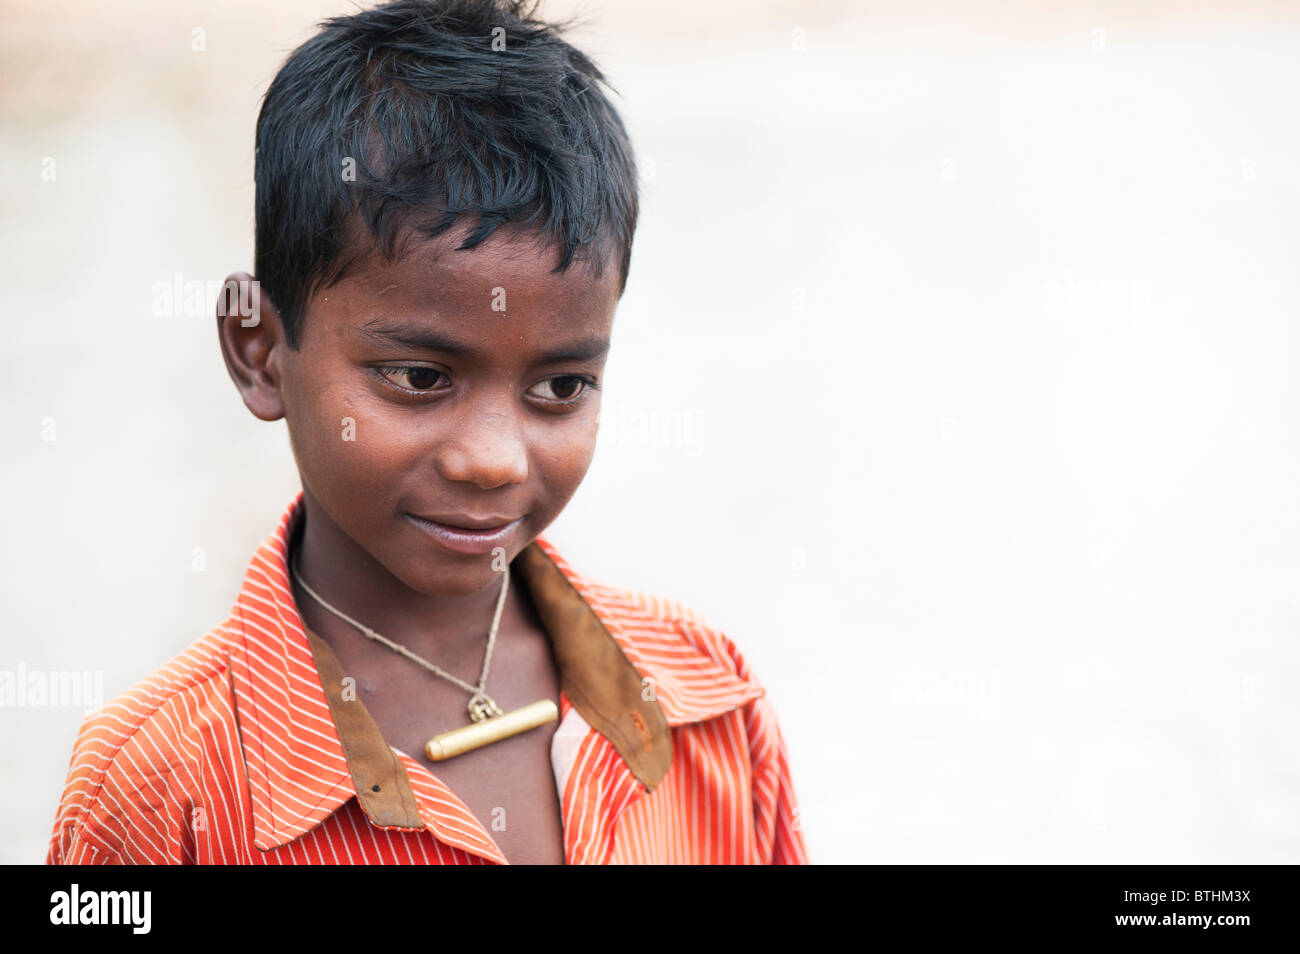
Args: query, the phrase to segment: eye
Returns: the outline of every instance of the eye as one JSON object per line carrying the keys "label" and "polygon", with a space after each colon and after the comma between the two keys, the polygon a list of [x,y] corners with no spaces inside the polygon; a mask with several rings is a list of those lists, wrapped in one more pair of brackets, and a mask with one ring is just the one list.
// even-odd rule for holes
{"label": "eye", "polygon": [[440,371],[433,368],[422,366],[393,366],[376,368],[378,373],[396,387],[401,390],[419,393],[427,392],[433,389],[443,375]]}
{"label": "eye", "polygon": [[598,386],[593,378],[582,375],[560,375],[543,380],[537,387],[546,393],[537,393],[536,389],[529,392],[551,403],[566,405],[577,403],[590,390],[598,390]]}

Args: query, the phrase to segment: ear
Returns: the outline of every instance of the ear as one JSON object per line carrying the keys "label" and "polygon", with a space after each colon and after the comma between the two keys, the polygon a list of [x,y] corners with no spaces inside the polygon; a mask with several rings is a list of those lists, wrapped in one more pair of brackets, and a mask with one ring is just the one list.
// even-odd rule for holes
{"label": "ear", "polygon": [[280,317],[269,297],[261,293],[260,284],[245,271],[228,275],[217,301],[217,322],[220,345],[228,372],[249,410],[261,420],[274,421],[284,417],[284,404],[281,391],[282,373],[281,363],[287,347]]}

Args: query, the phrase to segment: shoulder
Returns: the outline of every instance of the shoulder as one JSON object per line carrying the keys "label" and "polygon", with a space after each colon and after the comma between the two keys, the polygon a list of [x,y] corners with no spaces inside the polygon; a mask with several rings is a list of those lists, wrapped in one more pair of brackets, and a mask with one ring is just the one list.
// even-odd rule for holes
{"label": "shoulder", "polygon": [[620,585],[578,571],[547,541],[538,538],[541,547],[564,574],[605,627],[660,704],[670,725],[676,727],[702,722],[743,707],[747,716],[752,702],[766,693],[734,638],[687,603],[668,595],[632,586]]}
{"label": "shoulder", "polygon": [[[769,788],[785,783],[777,777],[787,771],[785,744],[776,712],[768,692],[734,639],[687,604],[658,594],[616,587],[605,587],[611,598],[620,601],[645,621],[646,628],[657,632],[662,654],[676,658],[676,670],[660,663],[660,677],[671,680],[672,694],[669,705],[679,715],[680,731],[705,733],[711,741],[720,730],[716,725],[704,729],[705,720],[732,710],[737,715],[736,731],[742,732],[755,778]],[[646,652],[638,662],[643,666],[654,666]]]}
{"label": "shoulder", "polygon": [[650,627],[663,631],[666,639],[705,656],[731,674],[746,682],[757,684],[757,679],[743,653],[730,635],[688,604],[661,594],[619,587],[607,587],[646,621]]}
{"label": "shoulder", "polygon": [[[156,814],[174,774],[188,772],[190,762],[203,758],[204,740],[215,728],[233,722],[224,629],[219,627],[190,644],[173,658],[100,709],[86,716],[79,729],[56,819],[51,859],[87,828],[109,832],[131,814]],[[101,855],[111,850],[101,837],[98,850]]]}
{"label": "shoulder", "polygon": [[[193,709],[215,695],[228,695],[229,654],[225,651],[224,629],[218,628],[193,642],[160,667],[85,720],[78,741],[78,748],[94,749],[107,761],[111,761],[113,754],[142,735],[159,734],[165,737],[180,738],[201,726],[201,719],[190,719],[190,715],[200,715]],[[177,709],[188,709],[183,720],[177,718]]]}
{"label": "shoulder", "polygon": [[634,666],[654,681],[660,701],[671,723],[687,729],[715,716],[738,710],[750,735],[764,735],[764,724],[772,715],[766,689],[743,651],[731,635],[689,604],[663,594],[607,584],[593,584],[592,591],[601,601],[601,612],[612,615],[619,627],[619,640]]}

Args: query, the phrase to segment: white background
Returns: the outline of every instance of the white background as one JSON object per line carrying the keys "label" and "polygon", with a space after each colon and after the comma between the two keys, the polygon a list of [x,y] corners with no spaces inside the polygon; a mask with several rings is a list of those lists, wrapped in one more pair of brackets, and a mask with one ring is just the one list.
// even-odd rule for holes
{"label": "white background", "polygon": [[[1300,862],[1300,743],[1296,683],[1300,582],[1296,225],[1300,204],[1300,8],[1282,3],[1014,3],[591,2],[576,41],[609,72],[644,169],[643,215],[607,372],[599,454],[580,492],[547,534],[581,573],[681,599],[734,638],[771,692],[786,737],[810,849],[815,862]],[[254,124],[260,96],[286,53],[348,3],[107,3],[54,8],[34,2],[0,4],[0,209],[4,210],[0,374],[2,670],[99,670],[110,699],[226,617],[250,556],[298,487],[284,427],[249,416],[224,372],[211,316],[154,316],[154,282],[219,279],[252,264]],[[81,713],[77,708],[0,707],[0,862],[42,861]],[[206,52],[191,50],[192,28],[205,29]],[[41,181],[44,158],[56,159],[57,180]]]}

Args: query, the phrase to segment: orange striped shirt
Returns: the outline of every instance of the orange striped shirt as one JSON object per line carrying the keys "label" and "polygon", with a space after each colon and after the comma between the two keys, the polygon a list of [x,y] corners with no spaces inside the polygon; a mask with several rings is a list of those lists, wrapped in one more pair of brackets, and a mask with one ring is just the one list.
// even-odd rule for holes
{"label": "orange striped shirt", "polygon": [[[461,800],[422,763],[385,743],[359,700],[340,703],[336,679],[321,676],[338,665],[327,645],[305,627],[290,591],[286,558],[303,510],[300,492],[252,558],[230,618],[82,724],[46,858],[49,864],[162,863],[508,863],[486,829]],[[551,743],[567,863],[808,863],[784,740],[765,692],[732,642],[677,602],[595,583],[576,572],[544,536],[538,536],[511,564],[534,598],[560,668],[560,721]]]}

